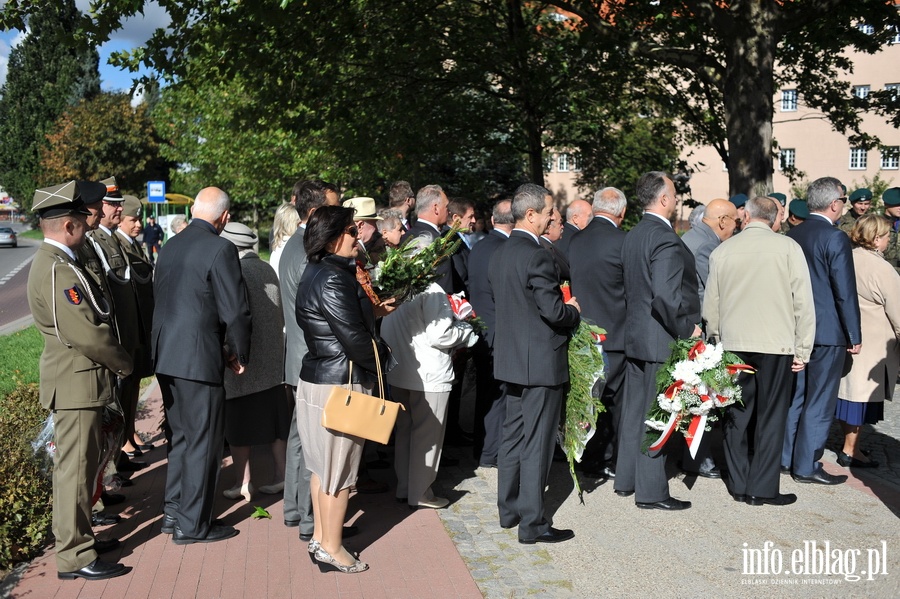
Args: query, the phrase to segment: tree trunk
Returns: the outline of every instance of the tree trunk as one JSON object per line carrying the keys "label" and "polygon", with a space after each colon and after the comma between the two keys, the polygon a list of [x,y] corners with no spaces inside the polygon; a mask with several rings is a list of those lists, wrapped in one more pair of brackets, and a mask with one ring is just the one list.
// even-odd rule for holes
{"label": "tree trunk", "polygon": [[775,52],[777,41],[772,34],[775,11],[762,2],[747,2],[742,4],[743,15],[739,18],[726,66],[724,101],[729,156],[728,165],[730,194],[765,195],[772,191],[773,160],[772,149],[773,136],[772,132]]}

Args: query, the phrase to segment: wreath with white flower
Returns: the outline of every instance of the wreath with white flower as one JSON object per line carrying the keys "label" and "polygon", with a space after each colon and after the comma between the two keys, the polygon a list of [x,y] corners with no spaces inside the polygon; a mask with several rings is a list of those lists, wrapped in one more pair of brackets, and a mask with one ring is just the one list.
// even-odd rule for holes
{"label": "wreath with white flower", "polygon": [[652,455],[660,451],[674,432],[682,432],[691,450],[691,456],[695,456],[704,432],[710,430],[710,423],[718,420],[721,412],[729,406],[741,402],[741,387],[736,383],[740,373],[755,374],[755,369],[741,362],[739,356],[724,350],[722,345],[708,344],[698,339],[679,339],[672,343],[672,353],[657,375],[658,396],[648,412],[645,422],[648,428],[643,445],[644,451]]}

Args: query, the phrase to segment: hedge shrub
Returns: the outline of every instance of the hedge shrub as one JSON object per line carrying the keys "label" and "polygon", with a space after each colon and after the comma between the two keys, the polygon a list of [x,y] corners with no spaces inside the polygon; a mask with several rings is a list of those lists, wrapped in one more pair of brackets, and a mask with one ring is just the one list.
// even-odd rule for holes
{"label": "hedge shrub", "polygon": [[38,385],[18,382],[15,389],[0,399],[0,493],[0,570],[10,569],[17,563],[31,559],[41,553],[45,546],[52,522],[52,485],[49,474],[43,470],[42,461],[35,457],[30,441],[36,437],[48,415],[48,411],[40,406]]}

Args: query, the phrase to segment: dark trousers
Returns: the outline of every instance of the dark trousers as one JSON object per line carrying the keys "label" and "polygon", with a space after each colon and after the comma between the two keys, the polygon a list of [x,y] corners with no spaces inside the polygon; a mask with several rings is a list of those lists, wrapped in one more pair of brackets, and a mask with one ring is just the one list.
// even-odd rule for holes
{"label": "dark trousers", "polygon": [[[283,508],[285,522],[299,522],[300,534],[313,534],[314,525],[310,489],[310,479],[311,473],[305,466],[302,450],[301,440],[298,431],[296,418],[298,413],[294,405],[291,421],[290,430],[286,445],[286,454],[284,488],[284,501]],[[291,397],[296,401],[296,387],[289,386]]]}
{"label": "dark trousers", "polygon": [[168,466],[165,495],[165,514],[176,519],[179,527],[186,536],[202,538],[207,535],[212,521],[212,514],[224,442],[224,410],[225,392],[223,386],[162,375],[157,375],[161,390],[167,419],[166,429]]}
{"label": "dark trousers", "polygon": [[493,377],[493,352],[486,342],[479,340],[472,350],[476,376],[475,422],[474,434],[474,456],[478,459],[480,464],[497,464],[506,411],[503,384]]}
{"label": "dark trousers", "polygon": [[756,369],[756,374],[742,373],[737,379],[742,391],[743,405],[736,404],[728,408],[723,424],[725,458],[729,473],[729,489],[733,494],[772,498],[779,494],[781,447],[787,414],[791,402],[792,356],[745,352],[735,352],[744,362]]}
{"label": "dark trousers", "polygon": [[614,486],[615,491],[635,491],[635,502],[652,503],[669,499],[668,482],[665,471],[665,453],[663,452],[652,458],[640,450],[646,430],[645,420],[650,406],[657,399],[656,384],[656,376],[663,363],[641,361],[628,358],[626,362],[626,374],[622,417],[619,438],[616,476]]}
{"label": "dark trousers", "polygon": [[614,465],[616,461],[618,434],[622,412],[622,406],[624,391],[625,369],[625,355],[621,352],[605,352],[606,362],[606,379],[601,398],[606,410],[598,415],[597,426],[597,431],[586,446],[582,460],[586,464],[599,464],[608,463]]}
{"label": "dark trousers", "polygon": [[846,348],[841,346],[825,346],[815,345],[810,360],[805,369],[796,375],[795,380],[796,386],[788,414],[782,450],[781,465],[786,468],[790,467],[795,475],[809,476],[822,467],[818,461],[823,455],[830,427],[834,416],[838,390],[842,372],[842,368],[847,355]]}
{"label": "dark trousers", "polygon": [[520,539],[531,540],[548,531],[552,523],[550,518],[545,514],[543,496],[551,467],[563,396],[564,386],[544,387],[527,387],[506,383],[506,415],[498,461],[498,501],[500,525],[510,527],[519,522],[518,533]]}

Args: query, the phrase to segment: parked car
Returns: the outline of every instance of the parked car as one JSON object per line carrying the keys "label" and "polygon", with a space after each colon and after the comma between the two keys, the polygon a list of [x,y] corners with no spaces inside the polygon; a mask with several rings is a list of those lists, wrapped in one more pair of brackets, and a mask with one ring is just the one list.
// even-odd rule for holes
{"label": "parked car", "polygon": [[0,227],[0,246],[6,246],[16,248],[17,246],[17,238],[16,234],[14,230],[8,227]]}

